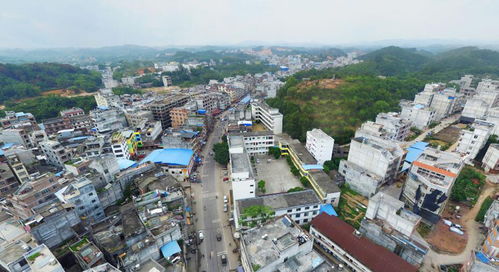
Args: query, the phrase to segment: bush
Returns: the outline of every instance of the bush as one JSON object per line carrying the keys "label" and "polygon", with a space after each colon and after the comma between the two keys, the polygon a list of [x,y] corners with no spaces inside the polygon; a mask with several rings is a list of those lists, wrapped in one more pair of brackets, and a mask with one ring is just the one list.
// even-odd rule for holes
{"label": "bush", "polygon": [[258,189],[263,193],[267,192],[266,191],[265,184],[266,184],[264,180],[260,180],[258,183]]}
{"label": "bush", "polygon": [[451,198],[453,201],[462,202],[469,201],[473,206],[477,200],[481,190],[482,185],[485,183],[485,175],[477,171],[471,167],[465,167],[460,174],[456,180],[451,192]]}
{"label": "bush", "polygon": [[292,188],[287,191],[288,193],[291,192],[297,192],[302,191],[305,189],[301,187],[295,187],[293,188]]}
{"label": "bush", "polygon": [[310,187],[310,183],[307,177],[303,176],[300,179],[300,181],[305,188],[309,188]]}
{"label": "bush", "polygon": [[492,204],[494,200],[490,197],[487,197],[482,204],[478,213],[477,214],[475,218],[475,221],[479,222],[483,222],[485,214]]}

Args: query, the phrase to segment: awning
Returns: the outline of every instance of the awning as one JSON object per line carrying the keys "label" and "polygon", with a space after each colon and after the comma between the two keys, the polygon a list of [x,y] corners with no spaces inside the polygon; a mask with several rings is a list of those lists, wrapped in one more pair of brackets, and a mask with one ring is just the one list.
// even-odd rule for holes
{"label": "awning", "polygon": [[161,251],[162,253],[164,258],[168,258],[177,253],[180,253],[181,251],[177,241],[175,240],[170,242],[169,242],[161,247]]}
{"label": "awning", "polygon": [[320,210],[319,214],[320,213],[325,212],[326,214],[334,216],[338,216],[334,208],[331,204],[323,204],[325,205],[321,205]]}

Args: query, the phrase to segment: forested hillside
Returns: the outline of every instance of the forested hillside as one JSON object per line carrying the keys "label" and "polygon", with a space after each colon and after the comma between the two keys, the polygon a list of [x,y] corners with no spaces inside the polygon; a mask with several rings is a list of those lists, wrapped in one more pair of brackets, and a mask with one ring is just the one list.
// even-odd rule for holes
{"label": "forested hillside", "polygon": [[453,50],[436,55],[413,49],[406,49],[395,47],[387,47],[362,56],[365,62],[340,68],[321,70],[310,70],[297,73],[287,79],[286,84],[280,89],[276,98],[268,99],[269,105],[279,108],[284,115],[284,131],[294,137],[304,141],[306,131],[317,126],[333,136],[338,143],[348,143],[353,134],[363,121],[372,120],[379,112],[395,111],[399,110],[398,105],[400,99],[413,99],[415,94],[422,90],[425,83],[435,81],[448,81],[469,73],[479,76],[499,77],[499,52],[470,47]]}
{"label": "forested hillside", "polygon": [[0,101],[4,101],[13,100],[21,98],[38,96],[42,92],[47,90],[65,88],[75,90],[83,90],[89,92],[95,91],[102,85],[100,73],[94,72],[69,65],[52,63],[35,63],[33,64],[24,64],[20,65],[10,64],[0,64]]}

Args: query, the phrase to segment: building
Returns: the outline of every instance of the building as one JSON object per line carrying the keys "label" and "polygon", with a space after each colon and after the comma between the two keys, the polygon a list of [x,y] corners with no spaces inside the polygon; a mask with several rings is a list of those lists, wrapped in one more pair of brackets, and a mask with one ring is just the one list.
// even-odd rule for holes
{"label": "building", "polygon": [[339,173],[344,176],[347,184],[354,190],[365,196],[369,197],[375,194],[383,184],[390,184],[394,182],[400,173],[403,164],[405,153],[399,145],[390,141],[374,137],[355,137],[350,144],[350,150],[348,156],[348,160],[341,160],[339,168]]}
{"label": "building", "polygon": [[486,144],[489,137],[492,133],[494,129],[494,124],[485,121],[479,120],[475,120],[471,126],[471,128],[467,130],[462,130],[461,133],[456,150],[458,152],[465,156],[467,160],[472,160],[476,157],[479,152]]}
{"label": "building", "polygon": [[[286,214],[287,215],[298,224],[305,224],[310,222],[312,218],[319,214],[320,207],[322,202],[317,196],[314,191],[309,189],[297,192],[271,194],[250,198],[237,200],[235,205],[234,218],[238,218],[236,224],[236,228],[245,227],[255,225],[260,222],[264,222],[270,218],[268,217],[278,217]],[[245,211],[256,206],[264,206],[269,208],[274,214],[263,214],[255,216],[248,215]]]}
{"label": "building", "polygon": [[385,133],[385,138],[389,140],[402,141],[406,139],[409,134],[412,123],[406,119],[402,118],[400,113],[390,112],[388,113],[379,113],[376,118],[375,122],[379,124],[383,125],[383,129]]}
{"label": "building", "polygon": [[161,101],[157,101],[149,105],[148,109],[152,112],[155,121],[160,121],[163,128],[168,128],[172,126],[172,122],[170,114],[170,111],[174,108],[182,106],[188,102],[189,97],[181,95],[176,95],[165,99]]}
{"label": "building", "polygon": [[36,272],[63,272],[65,271],[57,259],[46,245],[42,244],[31,250],[24,255],[25,259],[28,264],[31,271]]}
{"label": "building", "polygon": [[45,141],[40,143],[41,152],[42,151],[46,158],[47,163],[60,168],[64,168],[64,164],[69,161],[71,160],[72,156],[71,152],[65,149],[66,148],[59,143],[60,142],[50,140],[49,141]]}
{"label": "building", "polygon": [[482,246],[482,251],[495,265],[499,265],[499,218],[496,218],[495,223],[494,221],[491,228],[489,228],[487,236]]}
{"label": "building", "polygon": [[495,223],[495,222],[499,217],[499,200],[494,200],[493,202],[487,211],[484,217],[484,226],[488,228],[488,229],[492,229]]}
{"label": "building", "polygon": [[499,144],[490,144],[485,155],[482,160],[482,166],[485,170],[487,173],[491,173],[494,174],[499,173]]}
{"label": "building", "polygon": [[433,97],[431,101],[430,107],[435,110],[435,119],[440,120],[453,114],[461,110],[462,110],[462,106],[464,101],[464,95],[456,90],[451,88],[447,88],[441,91],[434,93]]}
{"label": "building", "polygon": [[34,143],[31,141],[30,132],[22,128],[10,128],[8,129],[0,130],[0,142],[9,143],[13,143],[21,145],[23,145],[25,148],[30,149],[35,147]]}
{"label": "building", "polygon": [[244,270],[249,272],[292,271],[327,271],[327,269],[323,269],[319,267],[323,265],[331,269],[331,265],[327,264],[323,257],[313,250],[313,238],[305,231],[297,225],[287,216],[282,216],[276,218],[257,228],[253,228],[242,233],[240,241],[241,259],[241,264]]}
{"label": "building", "polygon": [[442,90],[445,89],[445,84],[441,83],[429,83],[431,84],[426,84],[423,91],[415,95],[414,103],[416,104],[420,104],[428,106],[430,106],[431,103],[433,98],[434,93]]}
{"label": "building", "polygon": [[425,256],[428,251],[427,243],[417,235],[413,235],[422,217],[404,208],[404,203],[396,198],[382,192],[379,192],[369,199],[369,203],[364,220],[360,224],[359,232],[373,242],[384,247],[393,252],[408,262],[417,266],[421,265]]}
{"label": "building", "polygon": [[173,128],[178,128],[184,125],[184,124],[188,117],[191,111],[184,107],[175,107],[177,108],[173,108],[170,112],[170,116]]}
{"label": "building", "polygon": [[472,122],[476,119],[484,119],[487,114],[490,105],[488,101],[485,101],[479,98],[472,98],[467,100],[463,110],[461,119],[464,121]]}
{"label": "building", "polygon": [[310,233],[314,238],[315,244],[322,248],[327,253],[342,263],[348,269],[352,271],[392,272],[399,272],[401,271],[408,272],[412,271],[416,272],[418,268],[410,264],[395,254],[364,237],[351,226],[337,217],[329,215],[325,213],[321,213],[311,221]]}
{"label": "building", "polygon": [[16,191],[20,184],[15,175],[7,163],[0,162],[0,198],[4,198],[9,195]]}
{"label": "building", "polygon": [[307,131],[306,138],[306,143],[305,147],[316,160],[318,164],[323,165],[325,161],[331,160],[333,152],[334,146],[334,139],[328,135],[320,129],[314,129],[310,131]]}
{"label": "building", "polygon": [[85,113],[83,109],[75,107],[72,108],[60,111],[60,116],[64,118],[71,118],[73,117],[85,115]]}
{"label": "building", "polygon": [[63,203],[70,203],[74,205],[79,217],[90,222],[95,223],[99,222],[105,218],[105,214],[92,181],[87,178],[80,177],[69,185],[63,188],[57,192],[55,194],[59,200]]}
{"label": "building", "polygon": [[426,221],[432,223],[436,223],[440,218],[440,214],[443,210],[450,194],[451,189],[464,164],[461,158],[458,154],[449,152],[441,151],[431,148],[427,148],[422,153],[417,160],[415,160],[409,170],[402,194],[402,199],[410,208],[415,213],[419,215]]}
{"label": "building", "polygon": [[82,269],[90,269],[106,263],[103,253],[91,242],[86,238],[84,238],[69,246],[69,249],[73,254],[80,265]]}
{"label": "building", "polygon": [[247,152],[244,147],[244,141],[242,136],[236,135],[231,135],[228,137],[229,153],[229,166],[228,168],[232,184],[234,201],[247,198],[255,198],[256,184],[248,153]]}
{"label": "building", "polygon": [[0,268],[3,271],[14,272],[18,272],[29,271],[29,266],[24,258],[24,254],[30,251],[33,247],[37,246],[36,243],[31,243],[24,241],[33,238],[29,235],[25,235],[25,237],[16,237],[16,240],[12,241],[3,241],[0,247]]}
{"label": "building", "polygon": [[173,148],[168,148],[164,149],[159,149],[155,150],[145,157],[139,164],[150,162],[154,163],[160,166],[173,176],[179,180],[183,180],[189,177],[190,174],[194,165],[195,158],[193,150],[189,149]]}
{"label": "building", "polygon": [[242,136],[243,141],[245,150],[250,156],[254,155],[263,154],[267,154],[270,147],[274,147],[275,143],[274,134],[270,131],[251,131],[253,132],[231,133],[231,135],[235,135]]}
{"label": "building", "polygon": [[435,110],[425,105],[421,104],[416,104],[411,101],[402,100],[400,103],[401,109],[400,117],[407,120],[411,122],[413,126],[421,130],[426,128],[434,121],[435,117]]}
{"label": "building", "polygon": [[37,123],[35,118],[31,113],[17,112],[9,111],[5,111],[5,117],[1,119],[0,118],[0,123],[1,127],[5,129],[9,128],[14,127],[17,125],[19,125],[27,123],[31,124],[33,126],[37,126]]}
{"label": "building", "polygon": [[163,86],[166,87],[173,85],[173,84],[172,80],[170,76],[163,76],[161,77],[163,84]]}
{"label": "building", "polygon": [[113,131],[122,129],[127,127],[127,123],[126,118],[121,109],[112,107],[103,107],[90,111],[90,115],[92,119],[95,126],[94,130],[99,133],[103,134],[112,132]]}
{"label": "building", "polygon": [[118,131],[113,133],[111,137],[111,145],[112,151],[116,158],[130,159],[131,156],[135,154],[136,144],[134,144],[133,137],[134,132],[131,130],[127,130],[125,131]]}
{"label": "building", "polygon": [[60,117],[55,117],[48,119],[44,120],[43,124],[45,131],[48,135],[52,135],[57,133],[58,131],[70,129],[72,128],[70,120],[66,118]]}
{"label": "building", "polygon": [[125,112],[125,116],[129,126],[134,129],[141,127],[143,125],[144,121],[145,123],[153,121],[153,116],[151,111],[134,109],[132,110],[126,110]]}
{"label": "building", "polygon": [[266,128],[272,132],[277,135],[282,133],[283,116],[277,108],[272,108],[264,102],[255,101],[251,103],[251,106],[253,119],[258,121],[262,123]]}

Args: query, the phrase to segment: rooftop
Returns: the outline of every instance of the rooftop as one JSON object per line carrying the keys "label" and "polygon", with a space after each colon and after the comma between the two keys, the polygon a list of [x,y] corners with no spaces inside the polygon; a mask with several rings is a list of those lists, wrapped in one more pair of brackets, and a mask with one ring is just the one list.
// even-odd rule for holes
{"label": "rooftop", "polygon": [[282,193],[259,196],[259,197],[237,200],[237,204],[241,212],[246,208],[257,205],[267,206],[275,210],[285,209],[289,207],[296,207],[309,205],[314,204],[320,205],[321,202],[313,190],[305,190],[303,191],[286,193]]}
{"label": "rooftop", "polygon": [[308,174],[316,181],[318,185],[326,194],[340,192],[341,190],[332,178],[322,171],[312,171]]}
{"label": "rooftop", "polygon": [[30,267],[33,272],[64,272],[63,268],[55,257],[52,253],[49,248],[42,244],[26,253],[24,256]]}
{"label": "rooftop", "polygon": [[300,245],[299,240],[304,241],[310,240],[311,238],[308,233],[304,231],[285,215],[272,220],[260,227],[251,229],[242,234],[242,242],[245,246],[248,259],[251,264],[258,265],[263,267],[279,259],[281,252],[282,252],[291,247]]}
{"label": "rooftop", "polygon": [[194,153],[192,149],[172,148],[165,149],[157,149],[152,152],[139,163],[142,164],[148,161],[161,164],[176,165],[185,166],[189,165]]}
{"label": "rooftop", "polygon": [[359,237],[354,234],[355,229],[351,226],[337,217],[335,216],[331,216],[325,213],[321,213],[312,220],[311,224],[313,228],[320,232],[364,265],[374,272],[383,272],[418,271],[417,267],[411,265],[395,254],[383,247],[373,243],[365,237]]}

